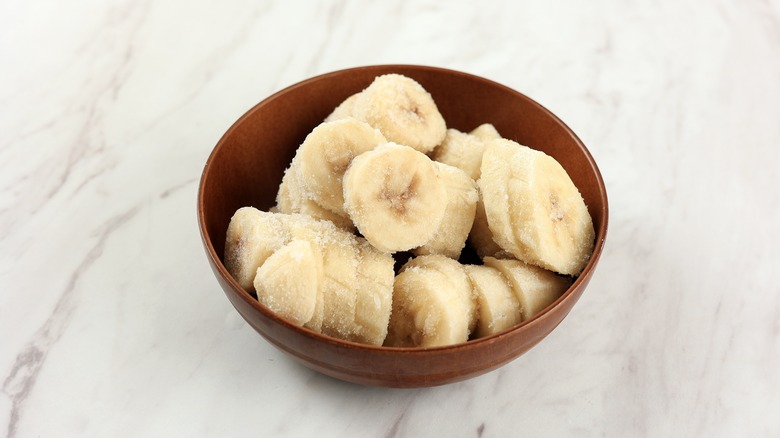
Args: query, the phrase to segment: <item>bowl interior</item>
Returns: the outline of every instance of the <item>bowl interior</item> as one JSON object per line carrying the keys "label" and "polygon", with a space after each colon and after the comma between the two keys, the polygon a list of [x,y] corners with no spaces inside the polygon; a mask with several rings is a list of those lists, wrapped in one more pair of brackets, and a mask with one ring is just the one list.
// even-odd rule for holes
{"label": "bowl interior", "polygon": [[[550,308],[542,313],[553,313],[547,318],[537,317],[539,327],[521,327],[512,330],[531,330],[541,338],[554,328],[566,314],[584,288],[601,253],[607,226],[607,202],[606,191],[599,171],[589,152],[572,131],[546,109],[527,97],[500,84],[465,73],[430,67],[399,65],[354,68],[321,75],[286,88],[261,102],[239,119],[223,136],[207,161],[201,180],[198,204],[199,223],[203,242],[213,268],[225,292],[246,319],[264,336],[282,349],[284,343],[264,329],[269,318],[275,323],[284,322],[273,317],[234,283],[222,264],[225,234],[231,216],[239,207],[250,206],[265,210],[274,205],[276,193],[284,172],[300,143],[343,100],[368,86],[377,75],[393,72],[412,77],[431,93],[449,128],[469,131],[483,123],[492,123],[503,136],[551,155],[561,163],[579,189],[591,213],[596,231],[596,248],[590,262],[573,287]],[[287,338],[300,335],[320,341],[324,338],[292,326],[285,326]],[[471,374],[500,366],[491,358],[481,370],[476,362],[471,365]],[[363,383],[387,384],[380,375],[367,379],[352,379]],[[512,338],[497,336],[492,340],[481,340],[479,346]],[[328,363],[319,363],[315,368],[328,373]],[[350,370],[330,375],[349,379]],[[343,346],[350,343],[330,340],[328,345]],[[262,314],[252,322],[246,312]],[[525,351],[518,343],[513,357]],[[426,385],[447,382],[424,379]],[[308,358],[297,355],[305,363],[312,365]],[[564,306],[557,305],[568,299],[572,302]],[[526,350],[537,341],[524,344]],[[350,345],[350,352],[362,347]],[[391,349],[373,347],[374,351]]]}

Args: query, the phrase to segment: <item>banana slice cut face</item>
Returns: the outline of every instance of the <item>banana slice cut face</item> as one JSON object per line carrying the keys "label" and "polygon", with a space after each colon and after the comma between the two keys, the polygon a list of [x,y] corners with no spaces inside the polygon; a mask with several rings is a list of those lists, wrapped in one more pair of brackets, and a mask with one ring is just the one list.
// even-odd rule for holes
{"label": "banana slice cut face", "polygon": [[415,80],[399,74],[388,74],[377,77],[365,90],[346,100],[327,118],[330,120],[346,116],[350,116],[367,123],[373,127],[379,129],[389,141],[409,146],[424,153],[428,153],[441,143],[446,133],[446,124],[431,95]]}
{"label": "banana slice cut face", "polygon": [[[317,298],[318,290],[322,281],[323,269],[322,256],[318,248],[305,240],[294,240],[277,250],[257,269],[256,276],[253,282],[259,302],[281,316],[300,326],[309,321],[314,314]],[[290,271],[295,272],[297,275],[290,275]]]}
{"label": "banana slice cut face", "polygon": [[391,143],[387,143],[354,158],[343,178],[345,209],[361,234],[379,250],[390,253],[408,250],[424,245],[433,238],[441,223],[447,207],[447,191],[438,168],[426,155],[409,147]]}
{"label": "banana slice cut face", "polygon": [[342,181],[346,170],[355,157],[378,146],[387,142],[382,133],[367,124],[351,118],[344,118],[336,121],[322,123],[313,130],[299,147],[295,159],[297,165],[295,174],[298,179],[298,184],[306,196],[321,206],[337,215],[345,217]]}
{"label": "banana slice cut face", "polygon": [[244,207],[237,210],[232,217],[227,230],[224,256],[225,266],[233,277],[242,288],[248,291],[254,291],[254,279],[257,269],[278,249],[285,245],[289,240],[289,234],[287,229],[275,214],[261,211],[251,207]]}
{"label": "banana slice cut face", "polygon": [[521,260],[565,275],[578,275],[587,263],[593,250],[595,234],[591,217],[581,195],[562,166],[552,157],[509,140],[497,139],[488,143],[483,156],[479,185],[484,203],[487,221],[494,240],[500,247]]}
{"label": "banana slice cut face", "polygon": [[407,262],[396,277],[394,286],[393,301],[388,333],[385,345],[399,347],[433,347],[465,342],[476,325],[477,316],[476,303],[468,278],[462,265],[456,261],[440,255],[428,255],[418,257]]}

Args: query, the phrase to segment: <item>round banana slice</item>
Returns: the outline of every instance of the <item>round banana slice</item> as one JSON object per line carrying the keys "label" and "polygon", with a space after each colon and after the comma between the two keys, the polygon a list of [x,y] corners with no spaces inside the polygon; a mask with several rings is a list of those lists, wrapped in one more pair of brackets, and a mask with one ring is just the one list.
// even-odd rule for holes
{"label": "round banana slice", "polygon": [[494,241],[502,248],[521,260],[565,275],[578,275],[587,263],[593,250],[595,234],[591,217],[581,195],[562,166],[553,157],[502,138],[489,142],[484,153],[479,184],[484,203],[487,220]]}
{"label": "round banana slice", "polygon": [[514,293],[519,302],[523,321],[528,320],[551,304],[566,291],[571,284],[571,280],[537,266],[530,265],[518,260],[504,259],[498,259],[491,257],[487,257],[483,260],[485,265],[496,269],[501,272],[511,285]]}
{"label": "round banana slice", "polygon": [[[467,277],[462,267],[455,261],[442,256],[421,256],[407,263],[396,277],[394,285],[392,311],[385,345],[399,347],[431,347],[455,344],[468,341],[470,330],[476,312],[469,312],[475,307]],[[458,266],[441,269],[441,265],[453,263]],[[436,258],[441,260],[431,262],[419,259]],[[448,274],[458,273],[458,268],[461,272],[454,278],[449,278]]]}
{"label": "round banana slice", "polygon": [[485,123],[472,130],[469,134],[478,138],[484,142],[495,139],[501,138],[501,135],[493,125],[489,123]]}
{"label": "round banana slice", "polygon": [[355,157],[343,178],[345,209],[360,232],[370,243],[380,250],[389,253],[408,250],[425,244],[432,239],[441,224],[447,205],[445,185],[435,164],[425,155],[409,147],[388,143]]}
{"label": "round banana slice", "polygon": [[352,116],[380,130],[389,141],[409,146],[424,153],[430,152],[445,139],[446,124],[432,97],[421,85],[411,78],[397,74],[388,74],[377,77],[366,89],[362,91],[352,107]]}
{"label": "round banana slice", "polygon": [[289,239],[289,233],[275,214],[261,211],[251,207],[244,207],[237,210],[232,217],[227,230],[224,255],[225,266],[228,271],[241,287],[249,292],[254,291],[254,281],[257,270],[275,251],[285,245]]}
{"label": "round banana slice", "polygon": [[258,301],[270,309],[276,314],[289,320],[294,324],[301,326],[308,322],[314,314],[319,287],[322,280],[323,270],[322,257],[318,248],[305,240],[294,240],[276,251],[258,268],[253,284],[257,292]]}
{"label": "round banana slice", "polygon": [[477,298],[477,306],[479,314],[475,333],[476,337],[482,337],[501,332],[522,322],[522,316],[519,302],[508,282],[498,270],[487,266],[477,265],[465,265],[465,269],[468,275]]}
{"label": "round banana slice", "polygon": [[338,214],[326,209],[313,200],[308,198],[299,185],[297,175],[299,164],[298,160],[293,159],[290,167],[286,170],[278,190],[275,209],[278,213],[293,214],[302,214],[317,219],[330,221],[339,227],[351,232],[355,230],[354,226],[346,213]]}
{"label": "round banana slice", "polygon": [[482,157],[485,147],[485,143],[479,138],[475,136],[461,132],[455,129],[448,129],[444,141],[433,151],[433,160],[440,162],[459,168],[475,180],[479,179]]}
{"label": "round banana slice", "polygon": [[381,133],[367,124],[351,118],[322,123],[313,129],[298,149],[296,155],[298,183],[305,195],[316,203],[339,216],[345,216],[342,182],[344,173],[354,157],[387,142]]}
{"label": "round banana slice", "polygon": [[356,93],[346,99],[340,104],[336,107],[330,115],[326,117],[325,121],[328,122],[337,120],[353,116],[353,110],[355,103],[359,97],[361,93]]}
{"label": "round banana slice", "polygon": [[415,255],[440,254],[455,259],[459,258],[473,224],[478,197],[476,182],[460,169],[443,163],[436,163],[445,186],[446,192],[447,204],[443,219],[433,238],[426,244],[414,250]]}
{"label": "round banana slice", "polygon": [[439,255],[428,255],[416,257],[410,260],[404,265],[409,268],[416,267],[438,271],[448,280],[447,285],[448,293],[457,297],[456,301],[462,308],[463,315],[466,319],[469,333],[473,332],[476,326],[478,317],[476,297],[472,288],[471,283],[465,270],[463,265],[457,261],[447,257]]}

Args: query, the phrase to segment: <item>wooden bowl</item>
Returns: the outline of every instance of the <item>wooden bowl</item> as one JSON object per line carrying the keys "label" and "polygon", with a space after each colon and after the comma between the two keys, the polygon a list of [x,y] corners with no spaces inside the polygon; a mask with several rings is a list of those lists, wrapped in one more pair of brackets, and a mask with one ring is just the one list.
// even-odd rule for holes
{"label": "wooden bowl", "polygon": [[[216,145],[204,167],[199,188],[197,210],[202,241],[212,269],[225,294],[244,319],[269,342],[310,368],[336,378],[361,384],[395,387],[423,387],[450,383],[483,374],[511,361],[538,343],[560,323],[580,297],[592,276],[603,249],[608,223],[608,204],[605,186],[596,164],[585,146],[567,126],[547,109],[520,93],[497,83],[467,73],[431,67],[404,65],[381,65],[347,69],[318,76],[293,85],[261,101],[233,124]],[[367,87],[376,76],[387,73],[399,73],[413,78],[430,92],[449,127],[468,132],[484,122],[491,122],[504,137],[543,151],[557,159],[567,171],[582,194],[592,216],[596,232],[595,250],[588,264],[567,292],[554,303],[530,320],[498,334],[456,345],[432,348],[397,348],[369,346],[335,339],[292,324],[272,313],[238,285],[227,271],[222,260],[227,226],[232,215],[239,207],[250,206],[265,210],[272,206],[284,171],[304,137],[347,97]]]}

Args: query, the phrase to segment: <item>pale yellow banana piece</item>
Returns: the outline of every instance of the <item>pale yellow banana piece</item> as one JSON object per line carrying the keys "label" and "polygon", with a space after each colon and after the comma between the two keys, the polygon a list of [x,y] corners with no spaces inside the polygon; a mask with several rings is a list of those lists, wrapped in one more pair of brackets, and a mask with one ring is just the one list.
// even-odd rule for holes
{"label": "pale yellow banana piece", "polygon": [[289,233],[293,238],[309,240],[321,251],[323,262],[323,275],[320,289],[321,297],[321,306],[315,310],[315,315],[305,326],[324,334],[346,340],[375,345],[381,345],[386,335],[391,309],[394,260],[389,254],[382,253],[372,246],[364,239],[346,232],[326,222],[310,220],[294,214],[288,218]]}
{"label": "pale yellow banana piece", "polygon": [[328,122],[337,120],[342,119],[348,117],[352,117],[354,105],[358,98],[361,93],[357,93],[350,96],[337,106],[330,115],[326,117],[325,121]]}
{"label": "pale yellow banana piece", "polygon": [[337,226],[351,232],[355,230],[354,224],[345,213],[338,214],[326,209],[313,200],[308,198],[304,191],[300,188],[297,176],[299,164],[298,160],[293,159],[290,167],[286,170],[279,188],[276,200],[278,204],[274,207],[279,213],[292,214],[301,214],[310,216],[316,219],[331,221]]}
{"label": "pale yellow banana piece", "polygon": [[484,142],[495,139],[502,138],[500,134],[497,130],[493,125],[489,123],[485,123],[472,130],[469,134],[478,138]]}
{"label": "pale yellow banana piece", "polygon": [[522,322],[522,316],[519,302],[508,282],[500,272],[494,268],[480,265],[464,265],[477,299],[477,306],[479,314],[475,333],[478,338],[498,333]]}
{"label": "pale yellow banana piece", "polygon": [[472,248],[476,251],[480,258],[488,256],[495,256],[503,251],[500,246],[493,241],[492,233],[488,225],[484,204],[481,193],[475,209],[475,217],[468,237],[468,241]]}
{"label": "pale yellow banana piece", "polygon": [[567,290],[571,283],[569,278],[561,276],[537,266],[530,265],[518,260],[498,259],[487,256],[484,260],[485,265],[496,269],[501,272],[511,285],[520,305],[523,322],[530,319],[555,301]]}
{"label": "pale yellow banana piece", "polygon": [[389,254],[380,252],[363,239],[358,245],[359,253],[359,262],[357,270],[357,292],[355,314],[355,341],[373,345],[382,345],[387,335],[390,316],[392,308],[392,299],[394,278],[395,274],[393,257]]}
{"label": "pale yellow banana piece", "polygon": [[342,181],[344,173],[354,157],[387,142],[384,136],[376,129],[361,121],[349,117],[330,122],[324,122],[312,130],[298,149],[295,157],[298,185],[307,198],[339,216],[345,217]]}
{"label": "pale yellow banana piece", "polygon": [[444,216],[438,229],[431,240],[424,245],[414,250],[415,255],[440,254],[455,259],[459,258],[474,221],[476,206],[479,197],[476,188],[476,182],[464,172],[458,168],[441,163],[436,163],[445,186],[447,204]]}
{"label": "pale yellow banana piece", "polygon": [[593,250],[595,234],[591,217],[579,192],[561,165],[551,157],[543,153],[504,139],[499,139],[489,142],[484,153],[479,184],[484,203],[487,220],[494,241],[503,249],[524,261],[566,275],[578,275],[587,263]]}
{"label": "pale yellow banana piece", "polygon": [[433,153],[433,159],[440,162],[459,168],[475,180],[479,179],[482,157],[485,147],[485,143],[478,137],[453,129],[448,129],[444,140],[441,145],[436,148]]}
{"label": "pale yellow banana piece", "polygon": [[466,342],[472,329],[476,326],[476,303],[470,283],[464,269],[458,262],[443,256],[430,255],[418,257],[409,261],[395,278],[392,312],[385,345],[400,347],[432,347]]}
{"label": "pale yellow banana piece", "polygon": [[322,280],[323,272],[323,262],[319,249],[306,240],[294,240],[275,251],[258,269],[253,283],[257,293],[258,301],[280,316],[287,319],[295,325],[301,326],[308,322],[314,315],[318,291]]}
{"label": "pale yellow banana piece", "polygon": [[388,74],[377,77],[355,100],[350,115],[380,130],[389,141],[409,146],[427,154],[443,141],[446,131],[446,124],[431,95],[418,83],[412,79],[398,74]]}
{"label": "pale yellow banana piece", "polygon": [[447,206],[445,185],[435,164],[425,155],[409,147],[391,143],[387,143],[354,158],[343,178],[345,209],[360,232],[372,245],[384,252],[404,251],[424,245],[433,238],[441,223]]}
{"label": "pale yellow banana piece", "polygon": [[242,288],[250,292],[254,291],[254,279],[258,268],[278,249],[285,245],[289,240],[289,235],[276,214],[261,211],[251,207],[244,207],[237,210],[232,217],[227,230],[224,255],[225,267],[231,275]]}

